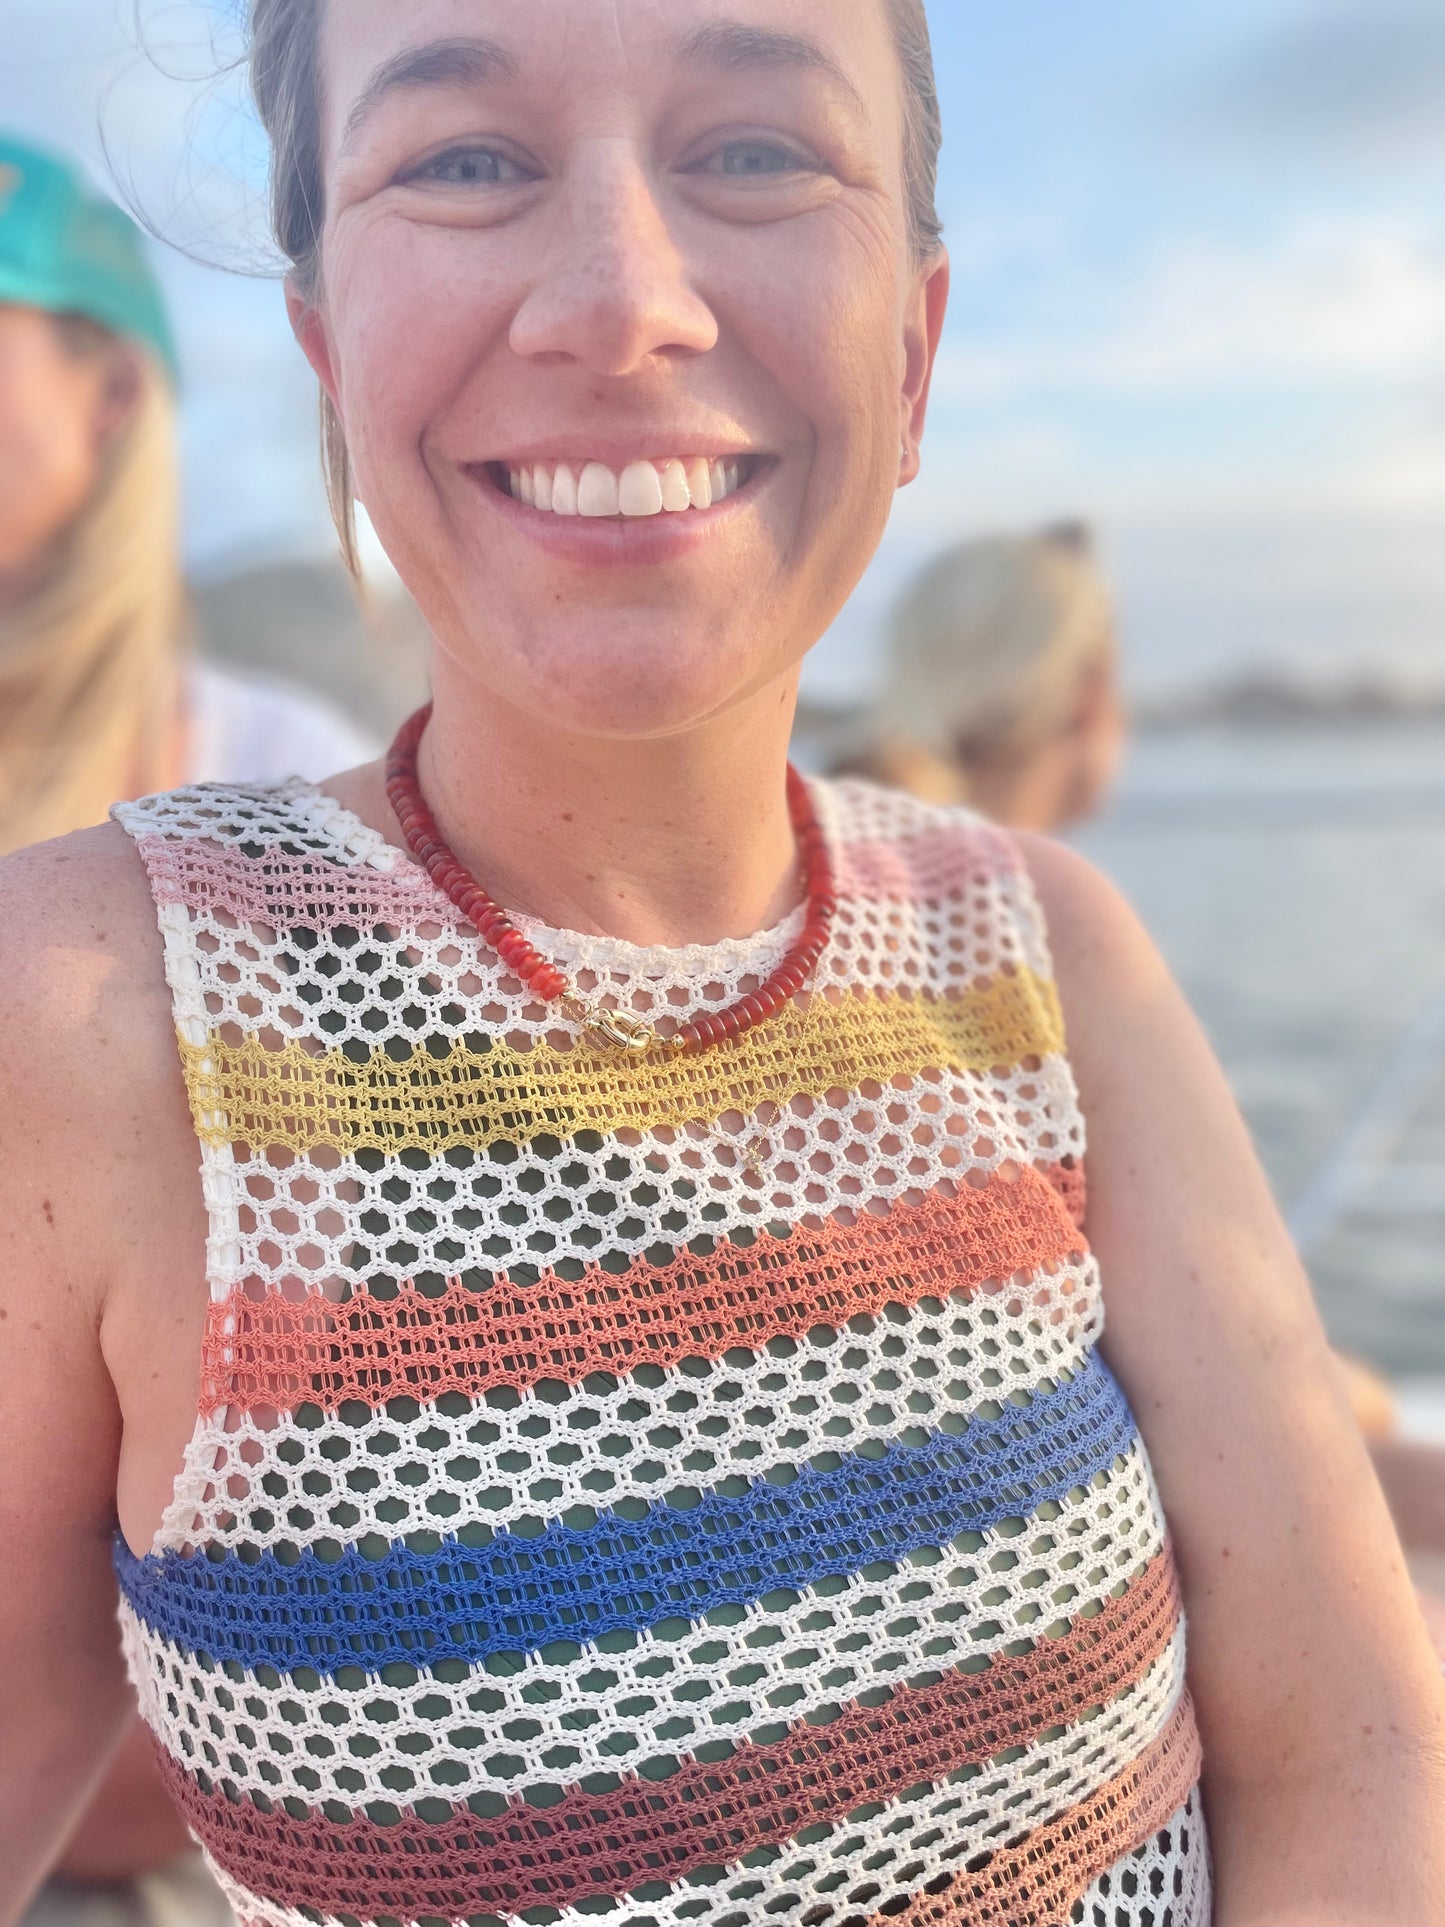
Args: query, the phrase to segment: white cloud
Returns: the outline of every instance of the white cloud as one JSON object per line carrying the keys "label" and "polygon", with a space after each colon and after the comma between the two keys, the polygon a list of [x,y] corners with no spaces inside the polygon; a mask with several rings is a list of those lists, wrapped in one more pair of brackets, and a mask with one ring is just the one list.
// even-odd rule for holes
{"label": "white cloud", "polygon": [[1395,387],[1445,372],[1445,237],[1416,223],[1375,221],[1304,223],[1273,242],[1251,244],[1197,239],[1172,242],[1130,282],[1079,285],[1062,270],[1057,280],[1071,292],[1051,313],[1051,326],[1008,339],[952,334],[941,358],[938,380],[942,400],[965,404],[1025,397],[1032,393],[1139,394],[1315,385]]}

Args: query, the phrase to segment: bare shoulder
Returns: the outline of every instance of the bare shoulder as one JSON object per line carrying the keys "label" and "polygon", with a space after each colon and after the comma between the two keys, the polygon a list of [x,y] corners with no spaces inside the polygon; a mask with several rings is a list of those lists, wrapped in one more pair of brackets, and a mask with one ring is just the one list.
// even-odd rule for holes
{"label": "bare shoulder", "polygon": [[57,998],[74,992],[83,982],[99,993],[130,965],[159,956],[159,937],[150,893],[134,842],[118,825],[108,824],[31,847],[0,859],[0,974],[8,992],[0,1007],[0,1023],[12,1029],[54,1013]]}
{"label": "bare shoulder", "polygon": [[120,828],[108,824],[17,853],[0,861],[0,1157],[11,1227],[40,1219],[61,1238],[68,1224],[77,1244],[92,1244],[117,1158],[145,1139],[145,1119],[173,1113],[179,1081],[160,936],[147,881],[133,842]]}
{"label": "bare shoulder", "polygon": [[1013,835],[1034,885],[1045,920],[1073,1063],[1086,1103],[1128,1066],[1130,1035],[1165,1029],[1197,1046],[1197,1026],[1152,938],[1121,891],[1094,864],[1062,843],[1035,833],[1017,832]]}
{"label": "bare shoulder", "polygon": [[27,849],[0,860],[0,1012],[0,1048],[12,1074],[33,1060],[54,1064],[72,1048],[91,1048],[101,1027],[118,1053],[147,1047],[146,1030],[127,1036],[117,1022],[166,1005],[161,940],[148,884],[133,841],[119,826],[109,824]]}
{"label": "bare shoulder", "polygon": [[1117,886],[1089,860],[1059,840],[1035,832],[1017,831],[1009,833],[1022,854],[1044,912],[1055,957],[1083,990],[1093,976],[1123,968],[1148,975],[1165,968],[1141,921]]}

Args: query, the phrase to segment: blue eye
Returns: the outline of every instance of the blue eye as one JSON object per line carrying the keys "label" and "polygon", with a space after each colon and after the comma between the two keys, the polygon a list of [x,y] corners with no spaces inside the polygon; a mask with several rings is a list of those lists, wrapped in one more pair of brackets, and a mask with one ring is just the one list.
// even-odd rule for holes
{"label": "blue eye", "polygon": [[462,187],[515,184],[531,178],[516,163],[496,149],[485,147],[470,147],[450,150],[436,157],[417,170],[411,179]]}
{"label": "blue eye", "polygon": [[704,171],[719,173],[727,177],[751,179],[774,177],[803,171],[808,165],[798,153],[776,143],[759,140],[731,142],[720,148],[704,165]]}

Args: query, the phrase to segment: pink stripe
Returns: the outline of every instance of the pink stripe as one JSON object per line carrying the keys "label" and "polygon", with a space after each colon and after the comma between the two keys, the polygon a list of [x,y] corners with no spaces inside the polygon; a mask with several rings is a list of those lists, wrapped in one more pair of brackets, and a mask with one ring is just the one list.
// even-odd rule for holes
{"label": "pink stripe", "polygon": [[146,835],[136,840],[158,903],[219,910],[244,923],[332,928],[339,924],[385,924],[408,929],[425,920],[450,928],[459,921],[452,907],[434,888],[426,875],[408,862],[400,862],[392,875],[364,865],[346,866],[319,855],[297,856],[272,846],[260,857],[205,839]]}
{"label": "pink stripe", "polygon": [[[450,931],[460,925],[458,914],[418,868],[403,858],[391,874],[364,865],[348,866],[318,855],[298,856],[272,846],[260,857],[202,838],[174,838],[149,833],[136,840],[158,903],[217,910],[240,922],[328,929],[347,924],[411,928],[424,921]],[[1017,873],[1018,865],[1007,842],[991,829],[964,825],[896,841],[866,840],[843,847],[837,869],[838,887],[843,895],[882,902],[936,901]]]}
{"label": "pink stripe", "polygon": [[844,845],[836,872],[841,893],[870,901],[935,902],[957,895],[971,887],[986,886],[1018,876],[1022,865],[1010,840],[989,825],[964,823],[893,840],[868,839]]}

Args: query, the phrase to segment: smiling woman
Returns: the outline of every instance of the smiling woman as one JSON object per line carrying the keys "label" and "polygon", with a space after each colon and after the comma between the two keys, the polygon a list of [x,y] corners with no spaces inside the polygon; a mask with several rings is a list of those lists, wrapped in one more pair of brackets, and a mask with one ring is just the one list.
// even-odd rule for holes
{"label": "smiling woman", "polygon": [[[302,289],[314,289],[318,279],[326,194],[320,135],[319,8],[298,8],[288,0],[253,0],[251,65],[256,101],[274,151],[272,215],[275,232]],[[910,233],[919,260],[936,254],[943,234],[935,203],[942,128],[924,0],[885,0],[904,85],[903,179]],[[407,48],[380,69],[348,113],[347,137],[384,91],[403,84],[484,83],[508,72],[507,51],[496,43],[452,39],[424,48]],[[700,29],[694,42],[723,58],[806,65],[828,57],[816,44],[775,29],[731,23]],[[346,442],[329,397],[323,391],[323,454],[328,490],[348,565],[357,567],[354,501]],[[847,86],[846,76],[834,65],[833,76]]]}
{"label": "smiling woman", "polygon": [[806,783],[786,761],[801,661],[855,586],[918,455],[949,279],[931,199],[939,130],[920,8],[823,0],[258,0],[253,50],[295,331],[323,386],[340,522],[359,496],[432,632],[433,696],[385,760],[313,786],[190,789],[118,809],[116,825],[0,871],[1,1309],[19,1342],[0,1453],[16,1598],[0,1640],[0,1701],[25,1723],[25,1770],[0,1769],[0,1895],[18,1897],[84,1789],[123,1702],[106,1630],[112,1525],[124,1648],[164,1774],[244,1923],[957,1923],[957,1927],[1297,1927],[1438,1919],[1445,1869],[1440,1681],[1305,1288],[1219,1076],[1145,938],[1099,878],[1052,846],[861,784]]}

